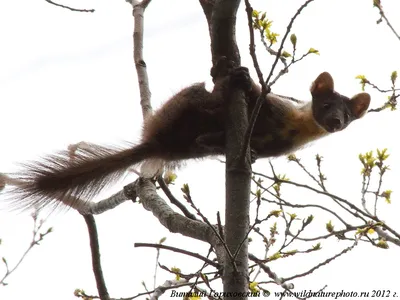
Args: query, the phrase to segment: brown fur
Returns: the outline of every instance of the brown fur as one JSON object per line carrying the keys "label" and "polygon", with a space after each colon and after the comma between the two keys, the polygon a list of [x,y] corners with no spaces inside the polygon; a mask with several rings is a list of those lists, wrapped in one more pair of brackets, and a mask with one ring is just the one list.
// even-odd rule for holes
{"label": "brown fur", "polygon": [[[71,199],[78,197],[88,201],[104,188],[121,178],[129,167],[151,160],[162,161],[173,164],[182,160],[225,154],[224,127],[224,105],[223,94],[229,81],[225,80],[217,81],[212,93],[205,90],[203,83],[193,85],[180,91],[167,102],[152,116],[147,119],[144,125],[141,144],[124,149],[97,147],[79,150],[72,160],[67,150],[47,157],[42,160],[26,164],[23,171],[17,176],[25,183],[11,191],[13,203],[18,208],[40,207],[63,203],[78,209]],[[360,117],[369,106],[369,95],[364,93],[356,96],[351,100],[333,91],[333,80],[328,73],[322,73],[311,87],[313,101],[301,107],[296,106],[284,99],[272,94],[266,97],[256,121],[251,140],[251,147],[256,152],[258,157],[278,156],[292,151],[310,141],[327,134],[344,128],[353,120]],[[253,82],[252,90],[248,94],[248,109],[250,114],[261,92]],[[325,111],[326,103],[332,106]]]}

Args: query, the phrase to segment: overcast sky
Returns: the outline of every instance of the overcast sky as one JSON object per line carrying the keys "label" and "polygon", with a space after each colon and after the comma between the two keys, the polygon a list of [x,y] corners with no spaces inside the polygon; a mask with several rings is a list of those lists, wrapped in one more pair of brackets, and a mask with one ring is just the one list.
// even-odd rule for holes
{"label": "overcast sky", "polygon": [[[132,15],[130,6],[124,1],[70,1],[62,3],[81,8],[95,8],[94,14],[72,12],[49,4],[42,0],[0,1],[0,125],[1,131],[0,172],[15,172],[17,162],[25,161],[81,141],[107,144],[123,140],[138,141],[142,121],[136,75],[132,55]],[[398,57],[400,43],[385,24],[376,25],[379,14],[372,6],[372,0],[314,0],[296,21],[292,30],[298,37],[298,53],[304,53],[311,47],[319,50],[321,55],[314,55],[297,64],[274,87],[273,92],[310,101],[309,85],[322,71],[330,71],[335,81],[335,89],[349,97],[361,91],[356,75],[362,74],[381,87],[390,88],[390,72],[400,69]],[[186,85],[201,81],[209,82],[210,56],[208,30],[199,1],[152,1],[145,15],[145,60],[148,67],[153,107],[158,107]],[[90,294],[97,294],[92,272],[87,232],[83,218],[74,211],[52,215],[46,224],[54,227],[54,232],[32,251],[15,273],[8,278],[8,287],[0,287],[0,299],[14,300],[27,299],[73,299],[74,288],[82,288]],[[171,234],[138,204],[128,202],[113,210],[97,217],[104,274],[112,297],[127,297],[143,291],[142,280],[152,288],[155,249],[133,248],[134,242],[157,242],[166,235],[166,244],[206,254],[208,247],[187,238]],[[325,170],[331,190],[359,206],[361,185],[359,153],[389,147],[391,171],[385,180],[384,189],[394,189],[393,204],[380,206],[381,217],[399,231],[400,227],[396,212],[400,211],[397,194],[397,180],[400,170],[400,159],[396,136],[400,118],[398,112],[371,113],[342,132],[332,135],[297,153],[303,162],[313,167],[313,158],[317,152],[325,156]],[[386,289],[400,293],[397,277],[385,273],[399,268],[397,247],[386,251],[362,245],[304,280],[295,281],[296,291],[307,289],[317,290],[328,283],[327,291],[370,291],[374,289]],[[195,201],[212,222],[216,222],[216,211],[224,212],[224,166],[216,160],[209,159],[199,163],[190,163],[178,173],[175,194],[182,199],[179,190],[183,183],[189,183]],[[32,221],[27,213],[12,213],[2,210],[0,214],[0,255],[12,266],[30,243]],[[302,272],[348,245],[332,239],[321,245],[328,251],[286,260],[288,264],[277,262],[270,265],[281,276]],[[267,17],[274,21],[272,29],[282,35],[290,19],[302,1],[284,0],[251,1],[255,9],[267,11]],[[243,4],[238,11],[237,37],[243,65],[253,67],[248,52],[249,39]],[[193,272],[203,264],[185,256],[161,252],[161,263],[169,267],[178,266],[185,273]],[[285,157],[273,160],[277,170],[298,181],[308,181]],[[382,0],[386,13],[394,26],[400,32],[400,3],[396,0]],[[269,72],[272,58],[258,46],[258,54],[265,73]],[[368,89],[372,96],[371,107],[379,107],[387,96]],[[253,168],[261,172],[268,172],[268,160],[259,160]],[[161,270],[158,275],[158,284],[174,277]],[[122,183],[101,197],[121,189]],[[321,227],[330,219],[320,217]],[[295,199],[298,194],[291,194],[288,199]],[[5,270],[0,266],[0,279]],[[289,41],[285,48],[291,50]]]}

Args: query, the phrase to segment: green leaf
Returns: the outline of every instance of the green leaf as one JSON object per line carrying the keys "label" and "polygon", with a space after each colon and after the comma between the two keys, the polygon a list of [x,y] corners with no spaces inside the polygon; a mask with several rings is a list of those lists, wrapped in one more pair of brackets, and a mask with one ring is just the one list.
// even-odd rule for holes
{"label": "green leaf", "polygon": [[385,201],[389,204],[391,204],[391,198],[392,190],[385,190],[387,191],[383,191],[381,195],[381,196],[385,198]]}
{"label": "green leaf", "polygon": [[354,78],[359,79],[363,81],[367,81],[366,77],[364,76],[366,75],[358,75]]}
{"label": "green leaf", "polygon": [[365,89],[365,87],[366,83],[370,83],[369,82],[365,76],[363,75],[358,75],[354,78],[359,79],[360,79],[360,83],[362,87],[362,91],[366,90]]}
{"label": "green leaf", "polygon": [[275,222],[270,228],[270,236],[275,236],[277,233],[277,223]]}
{"label": "green leaf", "polygon": [[291,42],[294,48],[296,47],[297,42],[297,38],[295,34],[291,34],[290,39]]}
{"label": "green leaf", "polygon": [[272,216],[279,217],[279,216],[282,212],[282,210],[274,210],[270,212],[269,215]]}
{"label": "green leaf", "polygon": [[267,29],[266,32],[266,37],[271,44],[271,45],[277,43],[277,37],[280,35],[277,33],[272,32],[266,28]]}
{"label": "green leaf", "polygon": [[280,258],[281,258],[281,254],[278,252],[274,254],[268,258],[269,261],[276,260]]}
{"label": "green leaf", "polygon": [[386,241],[382,239],[378,241],[377,246],[384,249],[388,249],[389,247]]}
{"label": "green leaf", "polygon": [[258,283],[256,282],[250,282],[249,284],[249,288],[251,292],[255,293],[259,292],[259,289],[257,287]]}
{"label": "green leaf", "polygon": [[298,216],[294,213],[290,214],[291,213],[287,213],[292,221],[293,220]]}
{"label": "green leaf", "polygon": [[188,184],[184,184],[182,188],[181,187],[181,191],[185,194],[189,194],[190,192],[189,185]]}
{"label": "green leaf", "polygon": [[308,225],[313,221],[314,217],[313,215],[309,215],[305,222],[304,221],[304,226],[307,226]]}
{"label": "green leaf", "polygon": [[387,159],[387,158],[391,155],[387,154],[387,148],[384,148],[384,149],[380,151],[381,150],[377,149],[377,158],[381,161],[383,161]]}
{"label": "green leaf", "polygon": [[308,52],[309,53],[315,54],[319,55],[320,54],[319,51],[313,48],[310,48]]}
{"label": "green leaf", "polygon": [[172,267],[171,270],[171,272],[175,273],[176,277],[175,276],[176,280],[180,281],[178,280],[180,280],[180,275],[177,273],[181,273],[181,269],[176,267]]}
{"label": "green leaf", "polygon": [[321,248],[321,244],[319,243],[317,244],[312,247],[314,251],[315,250],[320,250]]}
{"label": "green leaf", "polygon": [[393,71],[391,75],[391,80],[393,85],[395,85],[395,84],[397,77],[397,71]]}
{"label": "green leaf", "polygon": [[330,220],[326,225],[326,227],[327,231],[331,233],[332,232],[334,231],[334,226],[332,225],[332,221]]}
{"label": "green leaf", "polygon": [[293,56],[291,54],[286,51],[283,51],[281,54],[281,56],[287,58]]}
{"label": "green leaf", "polygon": [[299,251],[295,249],[293,250],[291,250],[285,253],[286,256],[290,256],[294,255]]}
{"label": "green leaf", "polygon": [[169,170],[165,172],[164,176],[164,180],[167,185],[171,184],[171,183],[175,182],[176,178],[177,180],[177,175],[171,171],[169,171]]}

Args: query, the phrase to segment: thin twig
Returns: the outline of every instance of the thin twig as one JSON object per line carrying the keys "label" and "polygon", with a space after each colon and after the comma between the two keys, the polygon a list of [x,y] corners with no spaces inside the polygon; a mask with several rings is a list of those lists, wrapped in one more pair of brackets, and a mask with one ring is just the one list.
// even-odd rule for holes
{"label": "thin twig", "polygon": [[194,257],[203,261],[210,265],[215,267],[215,268],[219,269],[221,266],[217,263],[197,253],[192,252],[178,248],[164,245],[160,244],[146,243],[136,243],[135,242],[134,247],[150,247],[158,249],[164,249]]}
{"label": "thin twig", "polygon": [[[250,42],[249,46],[250,54],[252,58],[254,67],[257,73],[258,78],[262,88],[261,94],[258,98],[255,106],[252,112],[243,142],[243,144],[240,152],[240,156],[239,160],[244,160],[251,137],[254,126],[265,96],[271,91],[264,82],[263,75],[260,68],[255,51],[254,30],[252,24],[252,15],[253,9],[250,4],[249,0],[245,0],[249,31],[250,35]],[[277,55],[277,61],[279,58]],[[275,66],[272,67],[275,68]]]}
{"label": "thin twig", "polygon": [[184,204],[183,204],[174,196],[170,190],[161,175],[157,179],[157,181],[159,184],[161,188],[170,201],[170,202],[176,206],[182,211],[185,216],[193,220],[197,220],[196,216],[193,214],[189,212],[189,211]]}
{"label": "thin twig", "polygon": [[376,0],[378,1],[374,1],[374,6],[376,6],[379,10],[381,17],[377,22],[378,24],[380,23],[382,18],[386,21],[386,22],[388,26],[399,40],[400,40],[400,36],[396,31],[387,18],[383,10],[382,6],[380,2],[380,0]]}
{"label": "thin twig", "polygon": [[285,183],[299,187],[313,191],[319,194],[321,194],[332,198],[344,203],[350,207],[352,209],[353,209],[360,214],[368,218],[370,218],[377,222],[381,222],[378,218],[361,210],[353,204],[343,198],[340,197],[327,192],[321,191],[307,185],[303,184],[302,184],[288,180],[278,179],[280,178],[275,178],[262,174],[255,172],[253,172],[254,174],[276,181],[276,182]]}
{"label": "thin twig", "polygon": [[247,148],[249,144],[253,129],[260,109],[264,101],[265,97],[270,91],[270,87],[269,82],[272,76],[274,70],[281,56],[285,40],[290,32],[292,26],[294,21],[301,12],[308,4],[315,0],[307,0],[297,11],[290,21],[285,34],[282,40],[274,62],[272,66],[269,74],[266,81],[264,82],[263,76],[260,68],[258,62],[255,52],[254,31],[252,24],[252,15],[253,9],[250,4],[249,0],[245,0],[248,23],[250,35],[250,54],[252,58],[254,67],[255,67],[262,89],[261,95],[260,95],[252,112],[247,131],[246,132],[244,142],[241,151],[240,158],[243,159],[246,153]]}
{"label": "thin twig", "polygon": [[233,255],[229,249],[227,244],[224,239],[218,232],[216,228],[210,222],[207,217],[206,217],[202,214],[200,210],[194,203],[192,198],[191,197],[189,189],[187,185],[185,192],[185,197],[188,202],[191,206],[209,227],[213,232],[224,248],[228,256],[230,261],[232,264],[235,271],[237,271],[237,266],[234,258]]}
{"label": "thin twig", "polygon": [[46,235],[52,232],[52,228],[50,227],[45,233],[41,233],[39,232],[42,227],[45,221],[41,220],[38,221],[38,217],[37,212],[32,213],[33,222],[34,220],[32,235],[32,239],[28,247],[24,252],[14,267],[10,268],[6,259],[3,256],[3,262],[5,266],[6,270],[6,271],[2,278],[0,278],[0,285],[4,285],[8,284],[5,281],[7,277],[8,277],[19,267],[33,247],[37,246],[43,239]]}
{"label": "thin twig", "polygon": [[93,9],[79,9],[73,8],[69,6],[64,5],[56,3],[50,0],[44,0],[47,2],[51,4],[62,8],[67,9],[71,11],[78,12],[87,12],[92,13],[96,11]]}
{"label": "thin twig", "polygon": [[[164,288],[164,292],[167,290],[176,289],[186,286],[190,286],[194,283],[190,282],[184,282],[180,283],[177,283],[177,284],[166,287],[162,287],[163,290]],[[150,291],[139,293],[133,297],[123,298],[117,299],[120,300],[132,300],[142,296],[151,294],[155,292],[161,287],[159,287],[155,289]],[[220,276],[216,276],[216,277],[209,279],[208,280],[209,282],[220,279]],[[203,279],[202,281],[197,282],[200,284],[200,283],[204,283]]]}
{"label": "thin twig", "polygon": [[309,270],[305,272],[295,275],[288,277],[283,279],[282,282],[286,282],[294,279],[297,278],[303,277],[312,273],[316,270],[325,265],[329,263],[335,259],[352,250],[358,243],[358,239],[356,239],[352,245],[346,248],[339,253],[333,256],[318,264]]}
{"label": "thin twig", "polygon": [[307,0],[297,11],[288,24],[286,32],[282,39],[281,44],[279,48],[278,53],[272,66],[269,74],[265,83],[266,84],[268,84],[273,74],[273,72],[275,68],[280,56],[281,56],[284,44],[291,30],[293,24],[298,15],[299,15],[306,6],[314,0]]}

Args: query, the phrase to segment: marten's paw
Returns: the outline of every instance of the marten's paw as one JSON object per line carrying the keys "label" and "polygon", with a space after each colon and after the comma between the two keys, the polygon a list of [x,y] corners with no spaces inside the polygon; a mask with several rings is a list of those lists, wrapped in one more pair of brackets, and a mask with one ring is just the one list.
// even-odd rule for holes
{"label": "marten's paw", "polygon": [[237,67],[232,70],[230,74],[231,78],[231,84],[235,87],[240,88],[247,92],[251,91],[252,87],[252,81],[249,72],[248,68],[244,67]]}
{"label": "marten's paw", "polygon": [[219,78],[224,77],[230,74],[234,66],[234,62],[230,60],[226,57],[225,56],[221,56],[217,61],[213,67],[211,69],[211,75],[214,81],[214,82]]}

